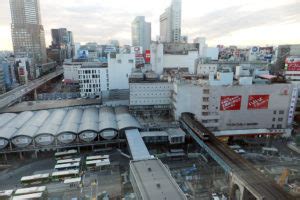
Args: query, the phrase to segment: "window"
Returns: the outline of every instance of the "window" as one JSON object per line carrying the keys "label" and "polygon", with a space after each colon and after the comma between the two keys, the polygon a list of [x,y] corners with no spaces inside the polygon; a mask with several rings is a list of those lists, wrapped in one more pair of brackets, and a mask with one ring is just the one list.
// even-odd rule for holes
{"label": "window", "polygon": [[274,112],[273,110],[273,114],[276,115],[277,113],[276,109]]}
{"label": "window", "polygon": [[283,121],[283,118],[278,118],[278,121],[281,122]]}
{"label": "window", "polygon": [[276,118],[273,118],[272,121],[275,122],[276,120]]}
{"label": "window", "polygon": [[281,110],[280,109],[279,114],[283,115],[281,114],[284,114],[284,110]]}
{"label": "window", "polygon": [[281,129],[282,127],[281,123],[280,125],[279,123],[277,126],[278,129]]}

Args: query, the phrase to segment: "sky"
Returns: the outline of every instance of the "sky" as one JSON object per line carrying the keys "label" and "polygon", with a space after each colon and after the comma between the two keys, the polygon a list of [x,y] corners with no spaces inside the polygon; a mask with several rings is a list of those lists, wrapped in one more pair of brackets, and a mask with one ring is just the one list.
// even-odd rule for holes
{"label": "sky", "polygon": [[[190,42],[197,37],[206,37],[209,46],[215,46],[219,44],[244,46],[255,45],[270,45],[300,43],[300,0],[202,0],[182,0],[182,35],[187,35]],[[87,42],[97,42],[103,45],[113,38],[119,40],[121,44],[131,44],[131,23],[136,16],[145,16],[147,21],[152,23],[152,38],[154,41],[159,33],[159,16],[165,9],[170,4],[171,0],[64,0],[40,0],[41,8],[42,24],[44,25],[47,47],[51,42],[51,36],[50,32],[51,28],[58,28],[63,27],[73,31],[75,42],[79,42],[83,44]],[[11,22],[10,15],[9,0],[0,0],[0,50],[11,50],[12,46],[10,26]]]}

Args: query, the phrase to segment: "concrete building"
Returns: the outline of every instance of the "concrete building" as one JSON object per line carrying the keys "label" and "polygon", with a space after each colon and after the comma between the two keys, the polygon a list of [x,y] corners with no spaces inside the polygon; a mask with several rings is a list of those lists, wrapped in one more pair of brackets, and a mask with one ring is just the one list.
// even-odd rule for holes
{"label": "concrete building", "polygon": [[91,96],[100,96],[102,91],[108,91],[109,89],[109,77],[108,68],[106,67],[101,67],[101,63],[91,62],[87,62],[82,64],[80,68],[78,68],[78,74],[80,90],[80,93],[82,97]]}
{"label": "concrete building", "polygon": [[163,73],[164,69],[176,68],[188,68],[189,73],[194,74],[195,72],[196,65],[196,61],[199,56],[198,51],[196,44],[184,44],[186,43],[176,44],[177,45],[170,43],[168,44],[164,43],[152,43],[151,46],[151,60],[152,70],[159,74]]}
{"label": "concrete building", "polygon": [[81,62],[64,62],[63,66],[64,72],[64,83],[67,84],[71,84],[78,85],[79,83],[79,77],[78,70],[81,68],[82,64]]}
{"label": "concrete building", "polygon": [[17,58],[23,57],[27,57],[32,59],[33,63],[30,67],[29,73],[31,78],[35,78],[35,64],[41,64],[47,61],[46,49],[45,40],[44,30],[43,26],[41,22],[41,16],[40,9],[39,0],[30,0],[32,1],[24,0],[10,0],[11,15],[12,23],[11,27],[12,29],[12,37],[14,53]]}
{"label": "concrete building", "polygon": [[151,37],[151,23],[145,21],[145,17],[143,16],[137,16],[134,20],[131,25],[132,31],[132,46],[141,46],[144,52],[145,51],[149,49],[150,49]]}
{"label": "concrete building", "polygon": [[149,71],[147,75],[147,73],[145,74],[141,73],[141,78],[135,78],[132,74],[129,80],[130,98],[130,107],[139,106],[137,107],[144,106],[163,106],[170,105],[171,101],[171,93],[173,85],[169,82],[166,80],[162,80],[158,78],[158,75],[152,72],[151,74],[152,74],[154,78],[149,77]]}
{"label": "concrete building", "polygon": [[135,70],[135,54],[111,54],[108,56],[108,60],[109,82],[109,88],[110,90],[119,89],[129,89],[129,85],[128,80],[131,73],[134,68]]}
{"label": "concrete building", "polygon": [[173,177],[171,176],[170,172],[159,159],[149,159],[151,160],[130,161],[130,180],[134,191],[138,200],[166,199],[179,200],[186,200],[187,198],[177,184]]}
{"label": "concrete building", "polygon": [[181,0],[172,0],[171,4],[160,17],[160,41],[170,43],[168,42],[177,43],[181,42],[181,4],[182,4]]}
{"label": "concrete building", "polygon": [[[290,134],[291,128],[291,124],[295,107],[297,88],[290,84],[286,83],[271,83],[267,84],[263,82],[260,84],[256,79],[252,81],[252,77],[249,77],[250,81],[232,81],[233,77],[233,72],[222,72],[217,75],[218,78],[211,77],[208,79],[179,79],[175,81],[174,86],[173,98],[174,115],[177,120],[180,117],[181,113],[186,112],[194,113],[196,118],[200,121],[207,127],[214,131],[217,136],[240,134],[248,134],[283,133]],[[258,82],[254,84],[251,82]]]}

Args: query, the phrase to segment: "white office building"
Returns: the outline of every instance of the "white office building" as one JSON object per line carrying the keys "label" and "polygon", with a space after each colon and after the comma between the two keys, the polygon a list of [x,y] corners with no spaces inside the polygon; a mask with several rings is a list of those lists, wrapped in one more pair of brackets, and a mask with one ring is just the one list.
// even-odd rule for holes
{"label": "white office building", "polygon": [[[151,60],[152,70],[158,74],[162,74],[164,69],[177,68],[187,68],[189,72],[189,73],[193,74],[195,73],[196,65],[196,61],[199,56],[197,48],[190,48],[191,44],[184,44],[176,45],[176,47],[171,45],[171,44],[156,43],[152,43],[151,46]],[[167,50],[172,49],[169,51]]]}
{"label": "white office building", "polygon": [[182,4],[181,0],[172,0],[171,4],[160,17],[160,41],[163,42],[174,42],[176,43],[181,42],[181,4]]}
{"label": "white office building", "polygon": [[125,89],[129,89],[129,84],[128,82],[129,76],[134,68],[135,68],[135,54],[110,54],[108,57],[108,61],[109,81],[109,89],[111,90],[120,89],[118,90]]}
{"label": "white office building", "polygon": [[102,67],[97,63],[84,63],[78,70],[79,83],[80,87],[80,93],[82,97],[100,96],[102,91],[106,91],[109,90],[109,77],[108,68],[106,67]]}
{"label": "white office building", "polygon": [[145,21],[145,17],[143,16],[137,16],[132,23],[132,46],[141,46],[143,50],[144,51],[148,49],[150,49],[151,37],[151,23]]}

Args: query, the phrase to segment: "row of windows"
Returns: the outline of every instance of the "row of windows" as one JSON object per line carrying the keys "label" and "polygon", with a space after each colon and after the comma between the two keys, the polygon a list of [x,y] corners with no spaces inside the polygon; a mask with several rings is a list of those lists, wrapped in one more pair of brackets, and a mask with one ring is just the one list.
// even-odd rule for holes
{"label": "row of windows", "polygon": [[131,96],[138,97],[153,96],[168,96],[168,97],[172,94],[169,92],[161,92],[151,93],[147,92],[149,93],[131,93]]}

